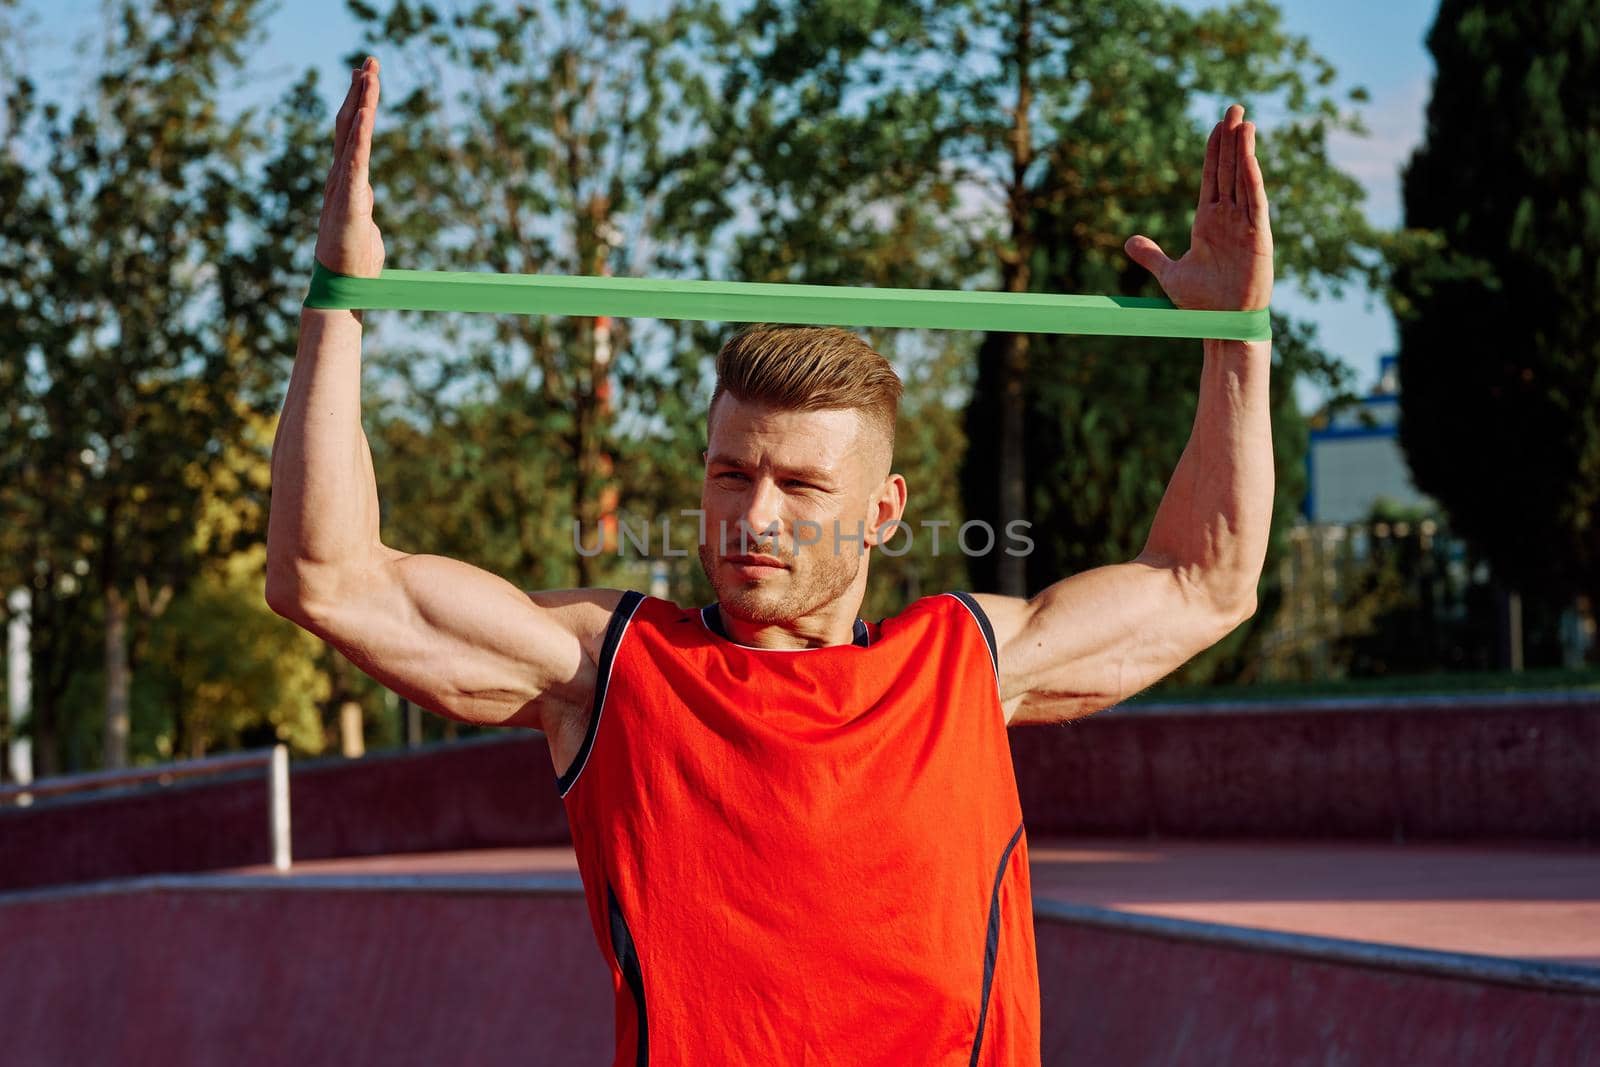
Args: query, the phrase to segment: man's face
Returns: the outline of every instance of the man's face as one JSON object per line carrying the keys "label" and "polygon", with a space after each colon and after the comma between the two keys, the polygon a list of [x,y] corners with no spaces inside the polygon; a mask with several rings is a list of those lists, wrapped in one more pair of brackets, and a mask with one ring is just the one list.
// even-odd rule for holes
{"label": "man's face", "polygon": [[872,544],[872,530],[885,519],[878,517],[876,496],[887,472],[886,443],[868,431],[855,411],[840,409],[803,412],[777,410],[723,394],[711,413],[706,471],[702,493],[706,535],[699,548],[700,561],[723,607],[757,624],[788,622],[839,598],[854,582],[865,558],[859,537]]}

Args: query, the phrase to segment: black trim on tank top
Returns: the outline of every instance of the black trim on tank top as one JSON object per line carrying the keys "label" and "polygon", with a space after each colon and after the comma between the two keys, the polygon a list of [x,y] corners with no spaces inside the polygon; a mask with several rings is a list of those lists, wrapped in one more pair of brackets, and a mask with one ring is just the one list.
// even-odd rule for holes
{"label": "black trim on tank top", "polygon": [[589,720],[584,738],[567,771],[556,779],[558,794],[563,798],[578,778],[587,761],[596,737],[615,654],[632,615],[645,596],[637,591],[627,591],[622,596],[612,614],[599,652],[596,680]]}
{"label": "black trim on tank top", "polygon": [[[726,631],[717,603],[712,603],[701,610],[701,615],[705,625],[713,633],[726,640],[733,641]],[[859,618],[854,622],[852,644],[859,647],[868,647],[870,643],[870,635],[867,624]],[[740,647],[753,647],[740,644]]]}
{"label": "black trim on tank top", "polygon": [[989,913],[986,939],[984,969],[978,1026],[969,1062],[969,1067],[977,1067],[985,1029],[987,1012],[998,950],[999,925],[1000,921],[999,896],[1005,873],[1012,853],[1023,833],[1024,825],[1020,823],[1003,853],[997,871],[993,888]]}
{"label": "black trim on tank top", "polygon": [[635,1063],[639,1067],[647,1067],[649,1061],[647,1017],[641,969],[635,945],[613,889],[607,882],[607,889],[610,933],[613,950],[625,981],[633,996],[637,1011],[637,1039]]}
{"label": "black trim on tank top", "polygon": [[960,600],[977,622],[984,637],[995,672],[998,678],[998,659],[996,638],[989,618],[973,596],[963,591],[953,591],[949,594]]}

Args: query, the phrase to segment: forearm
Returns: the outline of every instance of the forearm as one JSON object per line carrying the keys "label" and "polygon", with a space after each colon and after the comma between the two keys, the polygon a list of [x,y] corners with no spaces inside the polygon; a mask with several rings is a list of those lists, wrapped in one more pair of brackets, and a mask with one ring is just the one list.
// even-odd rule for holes
{"label": "forearm", "polygon": [[1158,509],[1141,560],[1176,567],[1226,610],[1253,608],[1255,591],[1265,556],[1270,529],[1274,487],[1274,467],[1269,396],[1270,342],[1209,341],[1205,341],[1197,411],[1190,437]]}
{"label": "forearm", "polygon": [[298,349],[273,448],[271,504],[268,535],[268,573],[269,599],[293,604],[308,599],[317,580],[369,557],[379,547],[379,513],[377,489],[369,450],[360,418],[361,322],[358,312],[302,309]]}

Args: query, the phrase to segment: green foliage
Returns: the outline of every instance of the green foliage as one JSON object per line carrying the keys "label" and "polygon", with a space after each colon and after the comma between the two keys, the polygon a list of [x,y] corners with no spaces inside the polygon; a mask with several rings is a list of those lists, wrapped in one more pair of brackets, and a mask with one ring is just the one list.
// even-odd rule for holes
{"label": "green foliage", "polygon": [[[19,150],[0,164],[0,279],[0,329],[8,338],[0,357],[0,528],[8,540],[0,557],[0,589],[27,582],[34,588],[35,735],[41,771],[57,768],[57,707],[71,674],[96,659],[93,601],[104,605],[100,625],[133,604],[141,611],[120,641],[109,628],[103,641],[114,660],[137,660],[146,627],[192,579],[204,561],[193,540],[211,467],[252,416],[270,410],[293,347],[299,252],[320,183],[306,171],[325,124],[310,77],[298,84],[265,127],[254,111],[226,118],[216,104],[223,78],[240,66],[260,13],[259,0],[210,0],[184,5],[125,0],[115,10],[102,72],[76,106],[39,105],[31,82],[21,77],[7,85],[7,137]],[[228,556],[260,538],[265,510],[255,507],[257,522],[236,524],[206,551]],[[119,687],[108,687],[107,722],[121,713]],[[122,741],[108,732],[106,759],[122,762]]]}
{"label": "green foliage", "polygon": [[540,392],[509,381],[499,395],[487,403],[468,401],[452,405],[428,403],[426,418],[420,422],[401,414],[374,415],[373,447],[386,539],[411,551],[463,558],[534,589],[570,587],[577,582],[570,532],[570,473],[566,459],[551,443],[571,417],[562,409],[551,409]]}
{"label": "green foliage", "polygon": [[910,531],[897,533],[888,546],[900,555],[874,554],[862,617],[877,619],[899,613],[906,604],[921,596],[969,587],[968,558],[961,553],[958,538],[965,515],[955,475],[966,448],[959,399],[969,394],[971,381],[970,338],[956,333],[913,333],[901,338],[868,337],[875,348],[893,357],[905,386],[896,433],[896,470],[905,477],[909,490],[904,520]]}
{"label": "green foliage", "polygon": [[[681,201],[724,206],[667,212],[667,218],[739,218],[723,238],[730,275],[755,280],[950,288],[1019,288],[1061,292],[1156,293],[1154,283],[1121,252],[1125,238],[1142,231],[1182,251],[1198,191],[1209,105],[1239,99],[1263,123],[1262,160],[1274,201],[1294,208],[1274,215],[1279,275],[1313,292],[1373,281],[1379,240],[1361,214],[1361,186],[1327,161],[1328,135],[1362,130],[1348,104],[1330,93],[1333,70],[1303,39],[1286,32],[1276,6],[1256,0],[1195,12],[1155,0],[1122,0],[1092,5],[991,0],[846,4],[762,0],[751,5],[717,36],[723,91],[707,112],[708,143],[683,153],[704,178],[679,188]],[[1027,561],[1030,590],[1071,572],[1136,555],[1192,424],[1199,371],[1199,346],[1123,339],[1037,337],[1025,364],[1026,511],[1037,547]],[[926,485],[942,499],[959,469],[962,493],[949,501],[955,515],[999,523],[999,433],[1004,335],[950,340],[970,345],[972,397],[961,426],[926,436],[935,458],[911,482],[913,506]],[[1279,486],[1272,549],[1278,554],[1303,492],[1304,423],[1293,400],[1295,382],[1309,379],[1340,388],[1348,381],[1343,365],[1318,349],[1310,329],[1278,318],[1272,391]],[[1245,627],[1188,669],[1191,680],[1240,670],[1254,627]],[[993,588],[996,556],[967,560],[975,587]],[[1257,619],[1268,618],[1277,599],[1270,562]],[[912,434],[903,436],[900,463],[922,461]],[[940,413],[925,407],[915,416],[941,426]]]}
{"label": "green foliage", "polygon": [[[636,16],[616,2],[577,1],[507,12],[484,2],[461,10],[428,3],[350,4],[391,73],[373,151],[372,181],[391,262],[409,266],[530,273],[653,275],[673,271],[683,260],[683,227],[671,241],[657,225],[662,201],[679,179],[663,147],[683,134],[675,125],[686,98],[707,99],[710,91],[690,57],[703,16],[691,5],[674,5],[658,17]],[[572,520],[592,533],[599,520],[610,469],[620,473],[624,509],[640,510],[663,482],[632,476],[652,467],[682,485],[693,458],[694,385],[703,349],[640,346],[631,321],[611,322],[610,360],[602,360],[593,318],[429,316],[405,324],[427,341],[400,345],[386,327],[367,354],[396,387],[372,437],[388,528],[398,545],[471,559],[529,587],[597,584],[614,557],[585,558],[573,550]],[[664,440],[685,452],[677,459],[658,447]],[[428,72],[407,87],[406,71]],[[448,489],[471,482],[465,499]]]}
{"label": "green foliage", "polygon": [[[153,626],[147,653],[148,673],[160,696],[134,718],[152,735],[147,746],[165,758],[197,757],[218,748],[252,747],[281,739],[297,754],[320,755],[328,742],[319,706],[329,696],[329,682],[318,661],[323,648],[320,639],[272,613],[260,593],[265,581],[265,549],[259,545],[211,566],[177,599]],[[174,706],[184,709],[181,717],[169,714]]]}
{"label": "green foliage", "polygon": [[1427,40],[1438,67],[1423,141],[1403,175],[1406,223],[1412,238],[1397,258],[1393,300],[1400,331],[1401,440],[1418,487],[1441,502],[1453,528],[1489,560],[1497,576],[1537,598],[1565,604],[1576,594],[1600,595],[1600,38],[1593,4],[1559,0],[1517,5],[1445,0]]}
{"label": "green foliage", "polygon": [[[1034,286],[1049,291],[1160,294],[1154,280],[1122,254],[1122,242],[1133,232],[1147,233],[1178,254],[1185,244],[1200,181],[1208,119],[1196,120],[1197,102],[1222,96],[1266,115],[1259,145],[1272,201],[1277,274],[1312,290],[1363,280],[1376,237],[1360,213],[1361,187],[1326,161],[1326,137],[1331,130],[1359,128],[1323,87],[1333,73],[1304,40],[1285,33],[1275,6],[1254,1],[1193,13],[1143,1],[1118,5],[1117,19],[1071,21],[1057,49],[1076,59],[1054,86],[1055,139],[1039,149],[1049,163],[1028,198],[1036,239]],[[1028,512],[1041,549],[1028,559],[1028,589],[1039,589],[1057,577],[1137,555],[1193,423],[1200,367],[1198,345],[1144,339],[1039,337],[1032,340],[1027,375]],[[1272,534],[1256,617],[1181,670],[1176,680],[1198,682],[1240,673],[1279,601],[1275,564],[1304,493],[1305,426],[1294,399],[1294,384],[1307,379],[1340,386],[1345,376],[1339,364],[1317,348],[1311,330],[1275,316],[1271,390],[1277,487]],[[980,352],[980,375],[967,426],[974,441],[988,443],[996,431],[998,360]],[[994,514],[992,453],[975,446],[965,473],[968,502],[978,514]]]}

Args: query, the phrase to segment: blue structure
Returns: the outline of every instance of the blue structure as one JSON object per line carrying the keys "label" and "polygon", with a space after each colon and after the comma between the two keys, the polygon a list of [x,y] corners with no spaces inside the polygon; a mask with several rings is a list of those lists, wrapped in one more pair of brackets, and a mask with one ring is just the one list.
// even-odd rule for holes
{"label": "blue structure", "polygon": [[1381,356],[1378,383],[1358,406],[1337,413],[1325,428],[1312,430],[1307,458],[1308,491],[1301,511],[1309,523],[1345,525],[1364,521],[1380,498],[1407,507],[1427,504],[1430,500],[1416,489],[1398,441],[1399,403],[1397,356]]}

